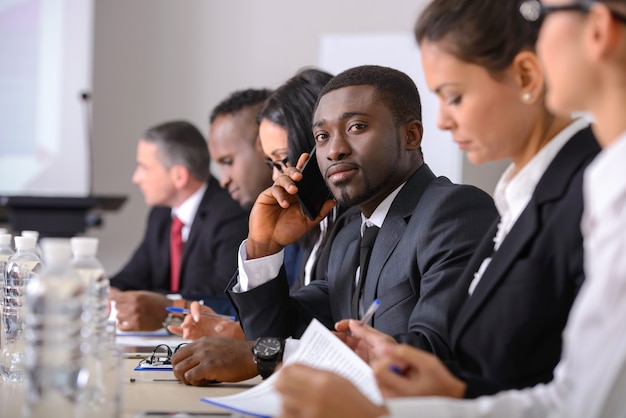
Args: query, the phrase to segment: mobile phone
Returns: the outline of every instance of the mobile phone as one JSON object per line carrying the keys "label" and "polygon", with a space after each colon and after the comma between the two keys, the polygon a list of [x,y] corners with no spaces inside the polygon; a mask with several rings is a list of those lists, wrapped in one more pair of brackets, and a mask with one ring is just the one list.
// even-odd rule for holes
{"label": "mobile phone", "polygon": [[320,212],[324,203],[331,198],[331,194],[321,173],[315,156],[316,150],[315,146],[310,153],[309,158],[305,163],[301,170],[302,178],[297,184],[298,190],[296,197],[300,205],[305,216],[312,220],[316,219]]}

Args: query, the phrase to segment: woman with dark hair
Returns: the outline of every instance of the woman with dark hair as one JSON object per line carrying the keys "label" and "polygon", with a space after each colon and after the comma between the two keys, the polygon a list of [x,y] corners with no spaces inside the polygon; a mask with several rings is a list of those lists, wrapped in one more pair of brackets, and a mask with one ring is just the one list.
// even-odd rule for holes
{"label": "woman with dark hair", "polygon": [[[458,386],[451,392],[424,392],[386,387],[384,377],[381,386],[391,395],[444,395],[471,398],[511,388],[521,388],[550,381],[561,354],[563,330],[572,304],[584,278],[582,236],[579,227],[583,210],[582,172],[600,150],[587,121],[557,114],[547,109],[545,76],[535,51],[539,25],[526,21],[519,13],[520,0],[433,0],[421,14],[415,27],[415,36],[421,48],[422,64],[428,86],[440,99],[438,124],[441,129],[450,131],[454,140],[474,164],[510,158],[511,164],[497,183],[494,199],[500,216],[488,231],[458,282],[455,297],[447,302],[448,332],[445,338],[452,353],[452,361],[448,365],[458,379]],[[367,328],[358,328],[345,323],[339,330],[350,330],[359,341],[391,341]],[[439,352],[433,352],[448,362]]]}
{"label": "woman with dark hair", "polygon": [[[273,169],[274,179],[282,173],[284,168],[295,165],[302,154],[311,152],[315,144],[311,128],[314,107],[320,91],[333,76],[328,73],[312,67],[301,70],[277,89],[266,101],[258,116],[259,124],[259,137],[262,148],[267,157],[267,162]],[[339,209],[333,209],[330,215],[298,243],[288,246],[285,250],[285,260],[300,258],[300,262],[284,264],[298,266],[297,282],[291,284],[291,289],[295,290],[313,280],[322,277],[325,270],[326,257],[319,254],[325,243],[331,227]],[[319,271],[320,277],[315,273]]]}

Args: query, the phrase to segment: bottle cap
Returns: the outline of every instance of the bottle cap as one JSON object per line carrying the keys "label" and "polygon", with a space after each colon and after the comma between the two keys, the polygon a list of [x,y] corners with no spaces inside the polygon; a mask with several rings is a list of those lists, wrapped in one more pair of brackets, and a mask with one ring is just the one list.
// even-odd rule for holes
{"label": "bottle cap", "polygon": [[18,236],[16,236],[14,240],[15,240],[15,245],[16,249],[22,250],[27,249],[34,249],[36,245],[36,239],[32,237]]}
{"label": "bottle cap", "polygon": [[0,233],[0,246],[9,247],[10,247],[11,243],[11,238],[13,237],[9,234],[4,233]]}
{"label": "bottle cap", "polygon": [[98,244],[99,241],[98,238],[90,237],[74,237],[70,239],[71,243],[71,251],[76,255],[88,255],[95,256],[97,252]]}
{"label": "bottle cap", "polygon": [[65,262],[69,263],[71,256],[71,251],[70,240],[66,238],[43,238],[41,244],[46,264],[52,264],[61,262]]}
{"label": "bottle cap", "polygon": [[39,237],[39,233],[38,231],[30,230],[23,230],[20,234],[24,237],[34,237],[36,241]]}

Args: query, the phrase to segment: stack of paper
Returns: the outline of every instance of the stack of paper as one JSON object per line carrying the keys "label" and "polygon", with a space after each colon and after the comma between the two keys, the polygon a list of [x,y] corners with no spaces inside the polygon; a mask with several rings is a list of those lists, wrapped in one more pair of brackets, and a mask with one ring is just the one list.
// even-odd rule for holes
{"label": "stack of paper", "polygon": [[[298,349],[284,363],[285,365],[293,363],[301,363],[320,369],[332,371],[342,376],[350,381],[373,402],[377,404],[382,404],[383,400],[370,367],[347,346],[327,329],[318,320],[313,320],[306,330],[301,339]],[[281,404],[280,395],[274,389],[274,383],[280,371],[253,388],[235,395],[222,397],[202,398],[203,401],[249,415],[261,417],[270,417],[278,415],[281,410]]]}

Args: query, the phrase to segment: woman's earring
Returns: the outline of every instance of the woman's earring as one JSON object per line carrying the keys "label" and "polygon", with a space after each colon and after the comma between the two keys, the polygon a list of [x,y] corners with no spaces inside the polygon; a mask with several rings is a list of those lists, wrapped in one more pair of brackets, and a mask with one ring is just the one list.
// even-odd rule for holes
{"label": "woman's earring", "polygon": [[522,95],[522,100],[525,102],[530,102],[532,98],[532,94],[531,92],[527,92]]}

